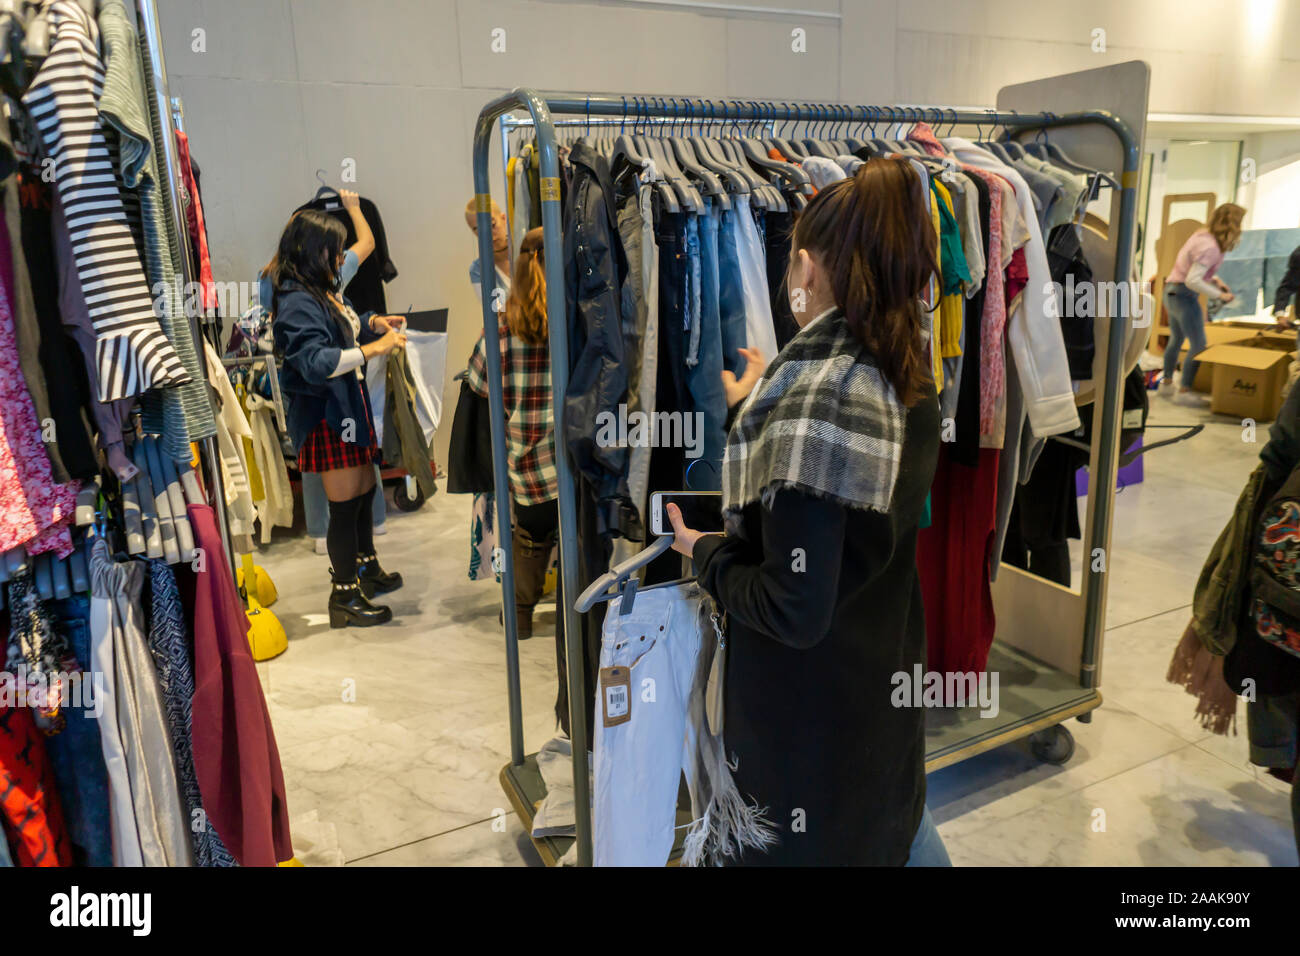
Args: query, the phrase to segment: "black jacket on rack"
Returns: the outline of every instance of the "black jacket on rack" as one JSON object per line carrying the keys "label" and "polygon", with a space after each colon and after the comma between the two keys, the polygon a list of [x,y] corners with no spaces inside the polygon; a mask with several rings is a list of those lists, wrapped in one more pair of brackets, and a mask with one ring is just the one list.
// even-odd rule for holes
{"label": "black jacket on rack", "polygon": [[565,398],[564,442],[573,460],[574,469],[590,484],[598,504],[597,527],[602,535],[623,534],[630,516],[636,518],[627,495],[628,450],[623,447],[601,447],[596,438],[604,414],[617,416],[620,404],[626,401],[629,382],[629,351],[621,307],[621,288],[628,269],[616,222],[617,205],[608,161],[583,144],[577,144],[569,155],[574,177],[566,200],[564,242],[566,308],[570,354],[570,379]]}
{"label": "black jacket on rack", "polygon": [[[376,205],[364,196],[360,201],[360,210],[374,236],[375,249],[359,267],[355,276],[344,291],[353,306],[360,315],[366,312],[388,313],[384,284],[393,280],[399,272],[390,257],[383,222]],[[341,206],[337,197],[321,196],[300,207],[296,212],[308,209],[329,213],[343,223],[347,232],[345,248],[351,247],[358,239],[349,214]]]}

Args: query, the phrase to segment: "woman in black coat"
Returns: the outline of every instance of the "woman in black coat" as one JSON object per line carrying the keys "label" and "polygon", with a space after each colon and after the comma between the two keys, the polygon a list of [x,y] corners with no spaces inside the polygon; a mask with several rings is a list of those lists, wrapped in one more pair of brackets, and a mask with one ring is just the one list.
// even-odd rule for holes
{"label": "woman in black coat", "polygon": [[669,505],[677,550],[694,558],[701,586],[725,612],[724,736],[739,791],[764,811],[777,843],[766,852],[746,850],[739,861],[749,865],[948,864],[947,855],[925,808],[924,711],[896,699],[897,676],[926,663],[924,613],[915,560],[917,532],[937,461],[940,422],[919,300],[935,271],[935,239],[919,176],[907,162],[879,161],[822,190],[796,221],[788,282],[793,313],[801,329],[760,377],[755,355],[740,382],[724,374],[729,404],[741,404],[729,432],[722,474],[726,535],[701,534],[683,526],[679,510]]}
{"label": "woman in black coat", "polygon": [[391,620],[391,608],[370,603],[371,596],[401,587],[401,575],[383,571],[374,552],[372,505],[379,452],[364,377],[365,362],[404,345],[400,316],[357,315],[340,291],[346,236],[342,223],[322,213],[304,209],[293,216],[283,232],[276,257],[267,271],[274,291],[272,333],[284,363],[281,384],[286,400],[287,427],[295,448],[300,472],[319,472],[329,504],[327,543],[333,584],[328,606],[331,627],[375,625]]}

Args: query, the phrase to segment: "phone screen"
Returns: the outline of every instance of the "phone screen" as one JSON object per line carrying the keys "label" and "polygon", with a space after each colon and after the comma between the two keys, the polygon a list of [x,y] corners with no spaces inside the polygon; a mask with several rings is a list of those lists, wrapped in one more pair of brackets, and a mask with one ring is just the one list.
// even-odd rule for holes
{"label": "phone screen", "polygon": [[665,507],[669,502],[677,504],[681,510],[686,526],[697,531],[710,532],[722,532],[721,492],[654,492],[651,497],[651,533],[656,535],[671,534],[673,529]]}

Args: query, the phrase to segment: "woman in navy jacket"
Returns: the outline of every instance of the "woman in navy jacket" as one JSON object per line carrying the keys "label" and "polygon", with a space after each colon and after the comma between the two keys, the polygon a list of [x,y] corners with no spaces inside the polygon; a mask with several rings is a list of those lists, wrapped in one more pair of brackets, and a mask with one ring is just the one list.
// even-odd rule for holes
{"label": "woman in navy jacket", "polygon": [[277,349],[283,356],[282,390],[286,398],[288,431],[297,451],[300,472],[319,472],[329,503],[327,542],[333,586],[328,606],[331,627],[376,625],[392,619],[390,607],[372,604],[369,598],[401,587],[401,575],[383,571],[374,552],[372,505],[379,454],[364,377],[365,362],[405,345],[400,317],[369,313],[359,318],[340,290],[340,271],[344,263],[346,234],[342,223],[322,213],[308,210],[295,213],[284,230],[275,259],[268,271],[273,286],[272,329]]}

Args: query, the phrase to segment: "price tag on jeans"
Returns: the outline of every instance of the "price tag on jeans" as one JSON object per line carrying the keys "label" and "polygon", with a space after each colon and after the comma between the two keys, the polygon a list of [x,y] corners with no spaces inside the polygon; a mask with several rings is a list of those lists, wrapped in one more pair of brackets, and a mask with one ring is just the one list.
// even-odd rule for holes
{"label": "price tag on jeans", "polygon": [[600,668],[599,679],[602,695],[603,727],[611,727],[630,721],[630,669],[625,667]]}

